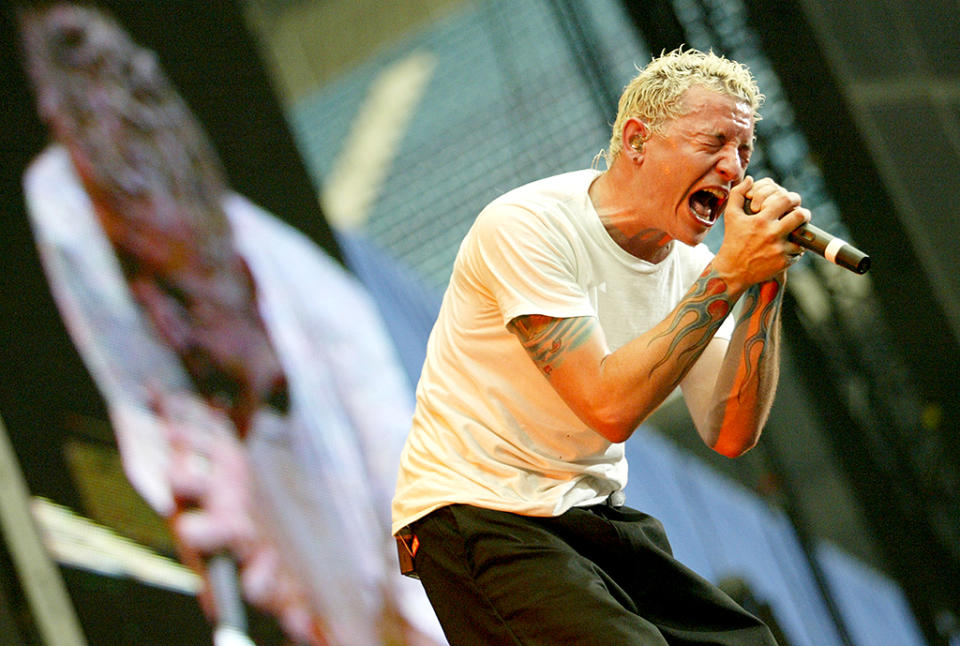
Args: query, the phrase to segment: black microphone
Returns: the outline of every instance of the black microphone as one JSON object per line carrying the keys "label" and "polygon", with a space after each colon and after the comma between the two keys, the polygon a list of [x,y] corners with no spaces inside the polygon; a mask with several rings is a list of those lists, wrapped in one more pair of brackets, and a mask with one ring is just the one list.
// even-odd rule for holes
{"label": "black microphone", "polygon": [[[788,235],[788,240],[816,254],[837,265],[859,274],[863,274],[867,272],[872,264],[869,256],[849,243],[807,222],[796,229]],[[750,199],[745,199],[744,210],[747,214],[756,214],[751,208]]]}

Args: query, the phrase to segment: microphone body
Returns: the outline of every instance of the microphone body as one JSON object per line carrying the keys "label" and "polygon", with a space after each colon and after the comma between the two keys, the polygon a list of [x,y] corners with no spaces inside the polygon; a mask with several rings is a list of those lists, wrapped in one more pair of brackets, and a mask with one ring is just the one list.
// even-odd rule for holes
{"label": "microphone body", "polygon": [[[849,243],[807,222],[796,229],[788,235],[788,240],[824,258],[832,263],[859,274],[863,274],[867,272],[872,264],[869,256]],[[749,214],[757,213],[752,210],[750,200],[746,199],[744,205],[744,211]]]}
{"label": "microphone body", "polygon": [[789,234],[788,240],[823,257],[830,262],[859,274],[864,274],[870,269],[871,259],[868,255],[847,242],[807,222]]}

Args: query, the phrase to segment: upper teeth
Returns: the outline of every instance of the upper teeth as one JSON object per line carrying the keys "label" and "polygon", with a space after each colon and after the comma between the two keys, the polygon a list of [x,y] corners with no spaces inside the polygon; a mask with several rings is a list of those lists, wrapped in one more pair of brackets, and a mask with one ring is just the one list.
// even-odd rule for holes
{"label": "upper teeth", "polygon": [[719,200],[723,200],[726,196],[725,192],[720,189],[714,188],[705,188],[704,191],[710,193],[715,196]]}

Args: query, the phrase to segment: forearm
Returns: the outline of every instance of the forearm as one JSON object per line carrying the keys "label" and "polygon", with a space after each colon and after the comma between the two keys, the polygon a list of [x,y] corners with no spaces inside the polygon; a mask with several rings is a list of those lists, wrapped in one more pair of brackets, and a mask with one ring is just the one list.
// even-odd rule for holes
{"label": "forearm", "polygon": [[722,363],[713,394],[706,432],[704,439],[714,450],[729,457],[737,457],[752,448],[759,438],[773,402],[779,375],[780,314],[786,275],[782,274],[775,279],[753,286],[745,293],[735,329]]}
{"label": "forearm", "polygon": [[607,360],[611,365],[618,363],[625,367],[626,378],[617,380],[608,386],[625,388],[623,401],[631,401],[637,412],[636,425],[656,409],[679,384],[693,364],[697,360],[737,301],[739,294],[732,291],[727,282],[708,266],[678,305],[664,321],[622,348]]}
{"label": "forearm", "polygon": [[528,352],[558,392],[585,423],[609,440],[615,442],[624,441],[643,420],[658,407],[675,388],[709,343],[740,294],[731,290],[727,282],[709,266],[667,317],[652,329],[611,353],[607,348],[594,318],[557,319],[526,317],[514,321],[512,325]]}

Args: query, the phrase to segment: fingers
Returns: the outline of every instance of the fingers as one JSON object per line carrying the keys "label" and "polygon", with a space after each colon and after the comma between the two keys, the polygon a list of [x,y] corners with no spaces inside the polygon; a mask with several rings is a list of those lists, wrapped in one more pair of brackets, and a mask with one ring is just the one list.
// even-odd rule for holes
{"label": "fingers", "polygon": [[781,217],[778,223],[781,227],[784,236],[783,241],[783,252],[788,258],[790,265],[795,264],[805,252],[805,248],[791,241],[789,237],[791,233],[810,221],[811,217],[810,211],[806,208],[800,207],[793,210]]}
{"label": "fingers", "polygon": [[743,268],[741,279],[744,284],[756,284],[774,277],[798,262],[805,250],[789,239],[789,234],[811,219],[811,212],[801,205],[801,196],[797,193],[786,189],[769,178],[757,180],[746,176],[743,181],[731,190],[725,223],[724,243],[718,254],[727,260],[733,259],[730,265]]}
{"label": "fingers", "polygon": [[731,199],[735,201],[739,200],[738,206],[742,204],[746,197],[750,192],[754,185],[754,181],[753,177],[748,175],[744,177],[741,181],[732,187],[730,194]]}
{"label": "fingers", "polygon": [[745,193],[746,198],[750,200],[750,209],[753,214],[760,215],[779,220],[780,230],[783,236],[783,252],[789,265],[795,264],[804,253],[804,248],[790,241],[785,237],[795,230],[811,220],[812,215],[809,210],[801,206],[801,196],[797,193],[786,189],[769,178],[764,178],[755,182]]}
{"label": "fingers", "polygon": [[210,554],[227,549],[242,558],[254,541],[257,533],[252,508],[249,470],[243,448],[236,439],[228,435],[217,436],[205,435],[194,429],[194,433],[187,434],[191,443],[182,442],[171,446],[168,481],[177,504],[177,512],[171,520],[171,527],[176,538],[185,548],[204,554]]}
{"label": "fingers", "polygon": [[801,197],[797,192],[789,191],[769,178],[764,178],[753,183],[751,187],[745,191],[746,198],[750,200],[751,211],[756,214],[762,213],[765,215],[779,219],[794,210],[799,208],[801,204]]}
{"label": "fingers", "polygon": [[200,554],[209,555],[231,547],[236,540],[234,529],[225,524],[211,514],[194,510],[179,513],[172,519],[172,527],[175,537],[184,545]]}

